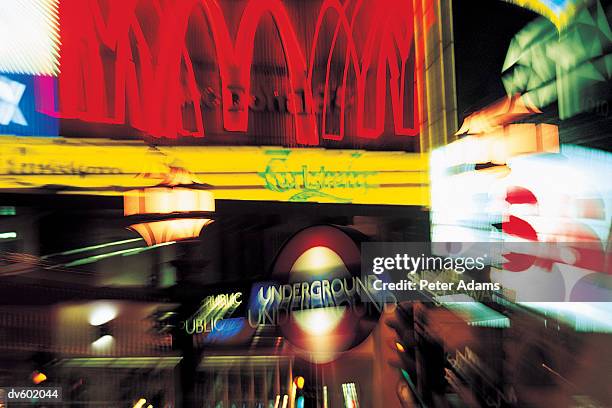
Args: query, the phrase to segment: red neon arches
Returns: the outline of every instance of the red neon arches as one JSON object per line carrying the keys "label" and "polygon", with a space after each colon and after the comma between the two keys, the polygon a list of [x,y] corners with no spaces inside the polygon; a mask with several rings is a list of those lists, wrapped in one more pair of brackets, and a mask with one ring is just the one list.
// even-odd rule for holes
{"label": "red neon arches", "polygon": [[[322,5],[317,22],[309,67],[309,85],[311,90],[315,51],[325,15],[333,10],[337,15],[337,22],[327,60],[322,121],[322,132],[324,139],[343,140],[345,131],[345,121],[347,78],[350,67],[356,78],[357,95],[356,122],[358,136],[375,139],[381,136],[384,130],[387,86],[387,67],[390,73],[390,89],[395,135],[417,136],[419,132],[418,126],[419,110],[416,82],[417,69],[413,73],[414,84],[413,89],[412,125],[406,127],[404,114],[405,98],[406,68],[414,45],[414,14],[411,1],[388,1],[381,7],[372,7],[372,2],[366,7],[365,2],[360,0],[353,5],[350,23],[347,14],[351,2],[341,3],[337,0],[326,0]],[[326,113],[330,91],[329,83],[333,56],[339,34],[345,34],[347,41],[344,59],[344,68],[341,81],[340,124],[340,133],[333,134],[326,131]],[[374,128],[365,125],[367,91],[368,81],[374,82],[373,109],[375,120]],[[358,30],[365,33],[361,54],[358,51],[358,43],[355,39]],[[361,24],[357,24],[360,13],[366,15]],[[376,74],[371,75],[372,69]]]}
{"label": "red neon arches", "polygon": [[[60,10],[62,37],[58,116],[88,122],[128,125],[152,136],[174,138],[181,136],[204,137],[209,124],[203,119],[202,91],[185,38],[193,12],[202,12],[213,43],[220,84],[220,104],[223,131],[245,133],[249,131],[249,108],[236,109],[237,88],[247,105],[251,100],[253,53],[256,34],[263,18],[272,19],[286,66],[289,94],[286,100],[286,111],[291,115],[295,131],[293,142],[302,145],[320,145],[320,139],[343,140],[350,127],[350,134],[358,138],[377,139],[385,132],[388,95],[392,112],[393,134],[415,136],[419,131],[419,109],[416,83],[420,74],[419,63],[414,56],[414,12],[411,1],[351,1],[325,0],[317,7],[314,31],[288,10],[290,4],[276,0],[250,0],[244,6],[212,0],[189,0],[170,2],[155,0],[65,0]],[[186,105],[194,117],[191,126],[184,126]],[[326,62],[325,68],[315,66],[315,55],[321,55]],[[338,130],[328,129],[328,118],[335,115]],[[322,100],[321,113],[314,108],[320,87]],[[321,40],[325,33],[334,33],[330,45]],[[43,110],[51,112],[55,102],[50,100]],[[351,98],[357,102],[350,108],[347,101]],[[338,112],[330,112],[330,106],[338,106]],[[340,74],[334,67],[343,66]],[[334,90],[332,82],[339,84]]]}
{"label": "red neon arches", "polygon": [[[243,89],[246,100],[250,100],[251,71],[255,34],[261,18],[267,13],[271,15],[278,30],[286,61],[292,90],[296,93],[298,89],[306,91],[306,63],[290,20],[281,2],[277,0],[261,0],[248,2],[241,17],[235,41],[231,38],[223,12],[219,4],[213,1],[192,0],[179,2],[173,13],[162,26],[165,34],[160,45],[161,50],[158,77],[155,82],[157,94],[167,99],[165,104],[151,103],[151,118],[160,118],[153,133],[170,134],[175,127],[178,120],[175,110],[163,108],[179,105],[181,96],[179,87],[168,87],[167,83],[174,84],[180,82],[181,69],[181,56],[186,64],[188,72],[193,69],[188,55],[177,44],[183,44],[189,18],[194,7],[200,4],[206,15],[215,44],[222,86],[222,102],[224,128],[228,131],[243,132],[248,131],[248,109],[233,109],[233,95],[230,87],[239,87]],[[297,109],[294,105],[291,109],[294,113],[297,143],[308,145],[317,145],[318,141],[313,115],[297,115]],[[191,92],[197,92],[194,81],[189,84]],[[289,102],[295,104],[295,99]]]}
{"label": "red neon arches", "polygon": [[[154,70],[150,47],[136,15],[136,6],[145,1],[127,0],[121,2],[84,0],[61,2],[60,22],[62,37],[61,60],[61,71],[59,83],[59,117],[102,123],[119,124],[128,123],[137,129],[146,130],[145,122],[146,114],[144,107],[146,101],[151,99],[151,85],[154,79]],[[145,6],[161,20],[161,8],[156,0],[147,0]],[[42,111],[51,112],[55,104],[50,99]],[[139,64],[133,63],[136,58]]]}

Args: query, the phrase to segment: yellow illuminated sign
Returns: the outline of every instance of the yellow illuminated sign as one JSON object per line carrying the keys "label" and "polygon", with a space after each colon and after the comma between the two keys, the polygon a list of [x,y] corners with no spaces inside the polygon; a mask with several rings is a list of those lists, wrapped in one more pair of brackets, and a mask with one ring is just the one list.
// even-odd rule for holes
{"label": "yellow illuminated sign", "polygon": [[383,152],[352,150],[292,149],[273,147],[220,147],[164,146],[152,148],[138,142],[85,139],[0,137],[0,189],[42,188],[46,186],[57,188],[63,193],[78,193],[108,195],[120,195],[129,189],[156,185],[162,181],[149,175],[168,173],[169,166],[179,166],[194,174],[202,182],[210,185],[216,199],[338,203],[411,205],[425,206],[429,205],[428,159],[426,155],[401,152]]}

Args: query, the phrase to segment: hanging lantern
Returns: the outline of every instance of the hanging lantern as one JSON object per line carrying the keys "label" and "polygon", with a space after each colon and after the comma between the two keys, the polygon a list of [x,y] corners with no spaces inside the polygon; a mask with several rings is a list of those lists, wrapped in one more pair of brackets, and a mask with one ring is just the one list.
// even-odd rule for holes
{"label": "hanging lantern", "polygon": [[[163,176],[162,182],[156,186],[136,189],[126,192],[124,196],[124,215],[135,222],[128,227],[140,234],[149,246],[180,240],[191,239],[198,237],[202,228],[212,222],[211,216],[215,209],[214,196],[188,172],[181,168],[171,167],[169,173]],[[148,174],[144,177],[153,177]]]}

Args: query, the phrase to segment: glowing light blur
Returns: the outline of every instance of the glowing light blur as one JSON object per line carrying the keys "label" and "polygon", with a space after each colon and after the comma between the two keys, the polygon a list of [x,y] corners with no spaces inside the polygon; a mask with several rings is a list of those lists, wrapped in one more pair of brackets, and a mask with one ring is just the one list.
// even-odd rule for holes
{"label": "glowing light blur", "polygon": [[151,222],[147,223],[130,225],[130,228],[139,233],[149,246],[161,245],[173,242],[197,237],[202,229],[213,221],[209,219],[185,218]]}
{"label": "glowing light blur", "polygon": [[341,276],[348,276],[350,275],[344,263],[338,254],[329,248],[321,246],[316,246],[307,250],[297,258],[291,269],[293,280],[298,281],[305,278],[311,279],[315,279],[337,274]]}
{"label": "glowing light blur", "polygon": [[[461,127],[457,132],[458,135],[463,134],[479,134],[488,133],[497,130],[500,126],[504,126],[513,121],[537,113],[541,113],[537,107],[532,104],[528,99],[516,95],[512,95],[507,98],[503,98],[487,107],[472,114],[465,119]],[[455,142],[455,146],[463,141],[460,140]]]}
{"label": "glowing light blur", "polygon": [[509,328],[511,323],[507,317],[482,303],[475,301],[475,299],[463,294],[453,295],[440,296],[436,298],[443,306],[459,316],[463,319],[471,326],[498,328]]}
{"label": "glowing light blur", "polygon": [[602,302],[520,302],[521,305],[541,313],[548,317],[556,319],[569,325],[579,332],[589,332],[612,333],[612,303]]}
{"label": "glowing light blur", "polygon": [[128,243],[137,242],[141,240],[141,238],[134,238],[132,239],[122,240],[110,242],[102,244],[96,245],[64,251],[59,253],[50,254],[42,256],[41,259],[44,259],[56,256],[64,256],[71,255],[79,253],[86,252],[113,246],[126,244]]}
{"label": "glowing light blur", "polygon": [[124,204],[124,216],[143,214],[168,214],[178,212],[209,211],[214,211],[215,208],[213,194],[208,191],[177,187],[172,188],[168,187],[154,187],[146,189],[138,190],[126,194]]}
{"label": "glowing light blur", "polygon": [[[526,238],[511,228],[514,220],[522,220],[535,232],[535,241],[577,243],[575,250],[567,247],[555,264],[549,268],[535,266],[519,274],[495,270],[491,278],[507,287],[518,291],[516,300],[575,300],[586,290],[591,293],[587,298],[602,300],[610,299],[610,294],[601,298],[600,291],[609,291],[609,284],[599,280],[584,282],[590,274],[606,272],[604,258],[609,255],[607,246],[610,230],[610,217],[608,213],[612,205],[612,189],[606,177],[612,169],[612,155],[575,146],[562,146],[561,155],[514,158],[510,161],[511,173],[504,181],[505,190],[513,186],[520,186],[533,193],[537,201],[532,204],[509,204],[504,215],[512,217],[504,230],[504,240]],[[588,259],[581,255],[581,250],[587,243],[590,250]],[[543,287],[551,288],[550,293],[539,293]],[[583,290],[578,287],[589,286]]]}
{"label": "glowing light blur", "polygon": [[546,17],[556,26],[561,29],[574,19],[574,15],[582,0],[505,0],[507,1],[534,11]]}
{"label": "glowing light blur", "polygon": [[59,71],[59,48],[60,42],[58,14],[59,0],[2,0],[0,4],[0,72],[41,75],[56,75]]}
{"label": "glowing light blur", "polygon": [[330,334],[338,325],[343,319],[345,313],[345,309],[344,305],[339,307],[331,307],[308,310],[293,311],[293,315],[299,327],[312,336],[322,336]]}
{"label": "glowing light blur", "polygon": [[[326,307],[307,310],[295,310],[292,315],[297,327],[302,330],[307,338],[312,350],[317,350],[315,359],[319,362],[330,361],[336,354],[324,351],[334,343],[333,334],[346,316],[346,306],[340,306],[335,307]],[[307,281],[332,276],[351,276],[345,264],[337,253],[327,247],[317,246],[307,250],[297,258],[290,271],[292,281]]]}
{"label": "glowing light blur", "polygon": [[146,402],[146,399],[142,398],[141,398],[134,404],[133,408],[142,408]]}
{"label": "glowing light blur", "polygon": [[[124,196],[124,216],[155,216],[171,214],[212,213],[215,209],[215,203],[213,193],[197,188],[198,181],[189,174],[186,170],[172,167],[168,174],[164,175],[162,181],[159,186],[133,190],[128,192]],[[150,246],[168,242],[194,238],[198,236],[203,227],[211,223],[212,219],[200,217],[196,218],[183,218],[160,220],[154,220],[130,225],[130,228],[139,233]],[[187,185],[192,187],[182,187]]]}
{"label": "glowing light blur", "polygon": [[[338,274],[338,276],[349,276],[349,273],[344,263],[337,253],[326,247],[316,246],[305,251],[295,262],[291,270],[292,279],[296,281],[305,281]],[[293,315],[295,320],[299,327],[311,336],[324,336],[330,334],[338,325],[343,319],[345,312],[345,306],[331,307],[308,310],[294,311]]]}
{"label": "glowing light blur", "polygon": [[539,262],[521,271],[492,268],[491,279],[514,292],[516,300],[545,300],[549,301],[594,300],[605,301],[610,299],[610,282],[592,273],[606,272],[605,260],[609,253],[607,246],[610,230],[609,210],[612,206],[612,192],[607,175],[612,173],[612,154],[573,145],[559,145],[557,128],[551,124],[507,123],[521,117],[525,112],[521,105],[497,103],[468,117],[459,133],[474,134],[435,151],[431,154],[432,242],[514,242],[581,243],[572,247],[566,245],[560,253],[546,264]]}
{"label": "glowing light blur", "polygon": [[129,256],[134,255],[150,250],[164,246],[171,245],[175,243],[175,241],[170,241],[157,244],[146,247],[139,247],[127,249],[105,253],[91,256],[74,260],[64,264],[61,266],[67,267],[71,267],[84,265],[89,264],[105,259],[121,255],[122,256]]}
{"label": "glowing light blur", "polygon": [[39,384],[47,380],[47,376],[43,373],[38,371],[36,371],[32,373],[32,380],[35,385]]}
{"label": "glowing light blur", "polygon": [[305,381],[304,377],[300,376],[297,376],[294,381],[297,388],[297,389],[301,389],[304,387]]}
{"label": "glowing light blur", "polygon": [[227,319],[220,320],[214,325],[211,330],[202,342],[206,344],[211,343],[221,343],[231,339],[238,335],[241,331],[247,324],[244,318],[225,318]]}
{"label": "glowing light blur", "polygon": [[344,400],[344,404],[345,408],[359,408],[359,402],[356,388],[355,383],[343,383],[342,386]]}
{"label": "glowing light blur", "polygon": [[[607,176],[612,170],[612,155],[606,152],[563,144],[559,154],[535,154],[512,157],[505,164],[509,171],[503,174],[476,170],[474,166],[465,165],[466,171],[457,174],[449,173],[446,159],[454,153],[441,151],[432,153],[432,241],[495,242],[545,242],[588,243],[590,249],[597,252],[589,256],[590,261],[581,254],[581,248],[563,247],[554,270],[535,266],[519,274],[495,269],[490,277],[506,287],[517,291],[517,300],[571,300],[578,295],[576,284],[585,285],[586,276],[594,272],[605,272],[604,264],[594,260],[608,256],[607,244],[610,231],[609,211],[612,206],[612,192]],[[605,283],[592,280],[589,284],[593,297]],[[542,287],[550,288],[543,293]],[[450,160],[458,161],[456,156]]]}
{"label": "glowing light blur", "polygon": [[92,311],[89,317],[89,323],[93,326],[99,326],[108,322],[112,320],[117,317],[118,313],[118,307],[112,303],[104,302],[99,303],[94,303],[92,307]]}
{"label": "glowing light blur", "polygon": [[323,408],[329,408],[328,399],[328,388],[325,384],[323,387]]}
{"label": "glowing light blur", "polygon": [[104,335],[96,340],[91,344],[93,351],[99,353],[106,353],[110,351],[114,343],[114,337],[110,335]]}

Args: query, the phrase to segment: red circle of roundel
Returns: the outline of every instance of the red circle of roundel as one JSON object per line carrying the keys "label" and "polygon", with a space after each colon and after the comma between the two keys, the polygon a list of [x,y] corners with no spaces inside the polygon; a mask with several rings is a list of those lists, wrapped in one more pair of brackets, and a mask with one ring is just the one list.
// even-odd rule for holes
{"label": "red circle of roundel", "polygon": [[[351,281],[353,277],[360,277],[361,273],[360,244],[365,238],[361,233],[350,229],[338,227],[321,225],[307,228],[295,234],[283,247],[276,258],[272,271],[273,279],[285,283],[296,282],[296,277],[292,275],[291,270],[298,259],[307,251],[316,247],[323,247],[332,251],[340,258],[346,269],[342,275],[329,276],[322,277],[317,275],[311,275],[309,282],[324,279],[331,281],[335,278]],[[284,337],[306,357],[319,362],[318,357],[313,357],[313,353],[327,353],[327,356],[334,356],[355,347],[366,339],[376,325],[380,314],[373,305],[361,304],[358,299],[354,307],[343,305],[344,309],[342,316],[332,332],[321,335],[315,335],[306,332],[298,322],[295,315],[305,311],[293,311],[281,326]],[[334,358],[325,357],[323,361],[329,361]],[[306,314],[317,309],[307,309]]]}
{"label": "red circle of roundel", "polygon": [[360,275],[360,249],[357,242],[338,227],[322,225],[307,228],[302,230],[293,236],[283,247],[280,251],[274,264],[273,271],[273,277],[281,280],[289,278],[289,273],[296,260],[305,252],[310,249],[316,247],[325,247],[330,249],[336,253],[342,260],[347,269],[355,276]]}

